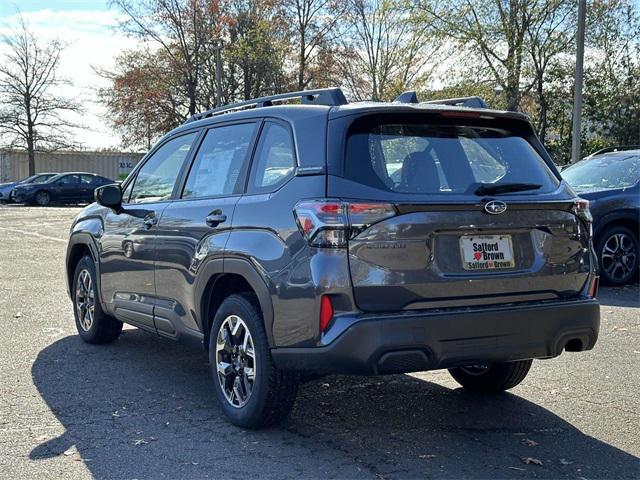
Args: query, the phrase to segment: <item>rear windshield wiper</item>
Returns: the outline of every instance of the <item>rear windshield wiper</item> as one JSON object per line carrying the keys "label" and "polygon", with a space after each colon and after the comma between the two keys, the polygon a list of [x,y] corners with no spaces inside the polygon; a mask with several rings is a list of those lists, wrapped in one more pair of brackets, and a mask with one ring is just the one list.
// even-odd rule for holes
{"label": "rear windshield wiper", "polygon": [[506,193],[533,190],[537,190],[543,186],[539,184],[527,183],[503,183],[501,184],[482,184],[475,190],[475,194],[480,196],[485,195],[497,195]]}

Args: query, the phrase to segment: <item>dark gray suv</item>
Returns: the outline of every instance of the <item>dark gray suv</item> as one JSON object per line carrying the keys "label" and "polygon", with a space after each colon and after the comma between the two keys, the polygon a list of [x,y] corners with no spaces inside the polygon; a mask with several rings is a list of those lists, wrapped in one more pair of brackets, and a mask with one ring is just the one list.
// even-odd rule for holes
{"label": "dark gray suv", "polygon": [[564,183],[525,115],[486,109],[478,98],[456,99],[420,104],[411,92],[390,103],[348,103],[340,89],[323,89],[262,98],[200,113],[161,139],[123,183],[96,189],[96,202],[83,210],[72,225],[66,258],[68,283],[80,336],[89,343],[108,343],[118,338],[124,322],[171,339],[199,344],[208,350],[215,393],[224,412],[237,425],[256,429],[282,420],[292,408],[301,377],[328,373],[385,374],[447,368],[464,388],[487,391],[506,390],[524,380],[534,358],[551,358],[564,351],[587,351],[595,345],[599,329],[598,280],[591,241],[591,218],[587,204]]}

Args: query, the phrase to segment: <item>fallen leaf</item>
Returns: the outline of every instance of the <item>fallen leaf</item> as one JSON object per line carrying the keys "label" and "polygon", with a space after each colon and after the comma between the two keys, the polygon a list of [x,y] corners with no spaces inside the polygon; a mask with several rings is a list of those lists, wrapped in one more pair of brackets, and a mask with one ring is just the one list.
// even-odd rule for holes
{"label": "fallen leaf", "polygon": [[522,444],[531,447],[538,446],[539,444],[539,443],[530,439],[524,438],[526,439],[522,439],[521,442]]}
{"label": "fallen leaf", "polygon": [[524,457],[521,459],[523,463],[528,464],[532,464],[542,466],[543,464],[544,463],[540,460],[536,458],[530,457]]}

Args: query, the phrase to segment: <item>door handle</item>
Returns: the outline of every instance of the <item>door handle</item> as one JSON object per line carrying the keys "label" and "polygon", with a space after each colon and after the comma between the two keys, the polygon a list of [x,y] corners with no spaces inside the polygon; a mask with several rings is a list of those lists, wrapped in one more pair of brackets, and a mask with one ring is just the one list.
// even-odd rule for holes
{"label": "door handle", "polygon": [[206,224],[211,227],[215,227],[222,223],[223,223],[227,220],[227,216],[223,214],[221,210],[217,209],[210,213],[205,219]]}
{"label": "door handle", "polygon": [[158,220],[155,214],[149,214],[149,215],[145,216],[143,220],[143,222],[146,228],[149,229],[158,224]]}

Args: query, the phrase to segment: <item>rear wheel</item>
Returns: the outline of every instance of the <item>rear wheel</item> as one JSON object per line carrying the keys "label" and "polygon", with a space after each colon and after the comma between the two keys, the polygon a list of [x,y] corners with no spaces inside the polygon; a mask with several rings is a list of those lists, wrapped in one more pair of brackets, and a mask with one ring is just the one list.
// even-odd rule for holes
{"label": "rear wheel", "polygon": [[635,279],[638,275],[639,255],[638,238],[631,230],[625,227],[614,225],[606,229],[599,237],[597,244],[597,250],[600,270],[600,274],[604,283],[611,285],[623,285]]}
{"label": "rear wheel", "polygon": [[487,365],[475,365],[461,368],[449,369],[450,374],[460,385],[466,389],[477,391],[499,392],[512,388],[521,383],[528,373],[532,364],[532,359],[512,362],[498,363]]}
{"label": "rear wheel", "polygon": [[246,428],[256,429],[276,424],[284,420],[290,412],[296,397],[300,378],[296,373],[277,370],[272,361],[262,316],[255,297],[246,294],[229,296],[221,305],[216,313],[211,330],[209,349],[211,374],[217,399],[223,411],[233,424]]}
{"label": "rear wheel", "polygon": [[48,192],[44,191],[38,191],[35,196],[34,199],[36,204],[40,206],[46,206],[50,204],[51,200],[50,194]]}
{"label": "rear wheel", "polygon": [[124,326],[121,322],[104,313],[101,307],[99,292],[97,288],[95,266],[91,257],[85,255],[77,264],[74,275],[73,290],[74,315],[77,329],[80,336],[85,342],[93,344],[104,344],[114,342],[119,336]]}

